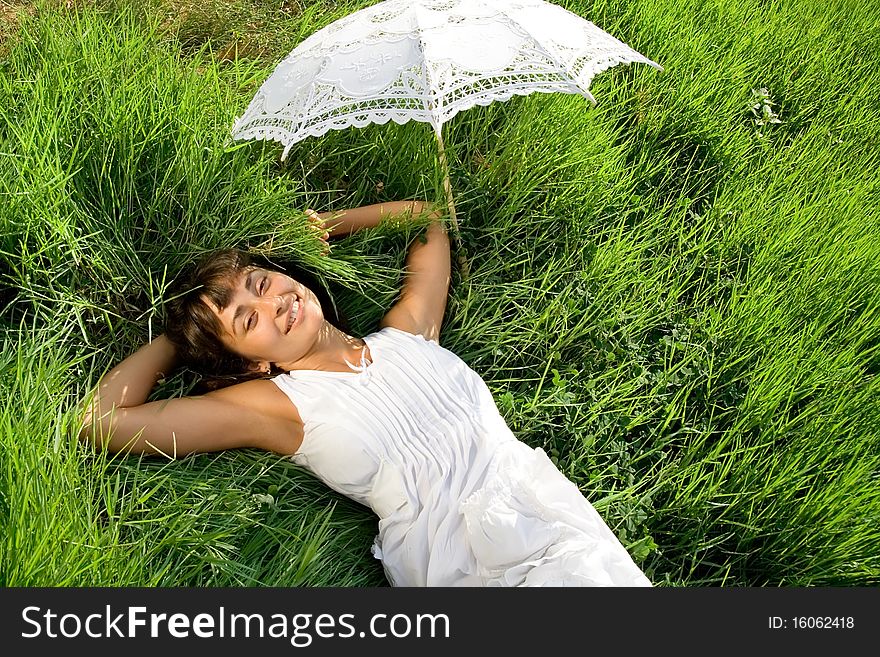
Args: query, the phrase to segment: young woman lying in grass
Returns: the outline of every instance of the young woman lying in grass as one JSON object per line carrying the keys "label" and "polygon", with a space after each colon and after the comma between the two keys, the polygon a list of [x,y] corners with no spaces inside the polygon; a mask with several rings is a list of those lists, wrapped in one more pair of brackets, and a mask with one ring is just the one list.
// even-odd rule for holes
{"label": "young woman lying in grass", "polygon": [[[84,420],[83,437],[108,450],[176,456],[234,448],[258,448],[290,456],[333,489],[370,507],[380,519],[373,549],[393,586],[651,586],[647,579],[586,498],[543,453],[517,440],[504,422],[485,383],[463,361],[439,344],[450,279],[450,245],[439,210],[421,201],[403,201],[362,207],[338,213],[309,214],[325,239],[378,225],[385,217],[431,216],[426,235],[409,246],[401,296],[380,321],[378,331],[362,337],[350,335],[332,322],[316,291],[282,272],[253,264],[244,252],[226,251],[211,253],[179,281],[169,301],[167,330],[103,376]],[[237,382],[204,395],[147,402],[155,383],[182,363],[210,377],[228,377]]]}

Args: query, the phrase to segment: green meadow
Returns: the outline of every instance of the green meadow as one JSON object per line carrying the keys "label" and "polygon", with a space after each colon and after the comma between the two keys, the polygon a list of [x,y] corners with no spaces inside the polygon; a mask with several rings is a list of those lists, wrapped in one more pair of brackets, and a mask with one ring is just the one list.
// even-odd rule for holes
{"label": "green meadow", "polygon": [[[880,584],[880,139],[880,15],[870,2],[791,0],[574,0],[561,3],[665,67],[662,73],[642,64],[609,69],[593,80],[596,108],[578,96],[537,94],[462,112],[443,128],[462,235],[453,250],[468,259],[469,276],[455,268],[441,342],[484,377],[509,425],[522,441],[545,450],[591,501],[657,586],[859,586]],[[350,129],[299,142],[282,163],[278,143],[230,141],[230,126],[277,63],[310,33],[372,2],[245,0],[2,2],[0,33],[0,586],[385,586],[381,565],[368,553],[377,525],[369,510],[332,492],[287,459],[250,449],[171,460],[99,453],[78,442],[78,405],[106,370],[163,330],[163,294],[182,266],[210,248],[237,246],[274,258],[292,258],[327,282],[357,336],[372,332],[399,292],[407,245],[420,234],[418,225],[385,225],[334,242],[328,256],[306,223],[304,209],[330,210],[405,198],[444,201],[436,146],[430,126],[418,123]],[[185,370],[163,382],[154,398],[186,394],[197,381]]]}

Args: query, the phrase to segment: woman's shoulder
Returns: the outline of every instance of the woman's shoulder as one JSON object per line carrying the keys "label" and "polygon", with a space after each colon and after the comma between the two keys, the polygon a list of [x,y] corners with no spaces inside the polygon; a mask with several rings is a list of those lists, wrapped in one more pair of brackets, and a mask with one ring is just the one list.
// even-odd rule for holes
{"label": "woman's shoulder", "polygon": [[295,453],[301,443],[304,431],[302,418],[296,404],[270,379],[258,379],[235,384],[209,393],[204,397],[210,397],[227,403],[240,409],[240,418],[253,429],[258,425],[260,434],[259,447],[276,453],[289,455]]}
{"label": "woman's shoulder", "polygon": [[293,419],[298,416],[295,405],[293,411],[290,410],[291,403],[285,394],[269,379],[256,379],[249,381],[245,381],[210,392],[206,396],[211,397],[244,407],[264,415],[287,417]]}
{"label": "woman's shoulder", "polygon": [[383,335],[392,339],[415,340],[433,343],[439,345],[438,340],[432,339],[429,340],[422,332],[414,332],[408,328],[401,327],[391,323],[383,322],[378,330],[366,338],[377,335]]}
{"label": "woman's shoulder", "polygon": [[262,415],[301,422],[296,406],[288,398],[271,379],[256,379],[235,384],[209,393],[205,396],[223,401]]}

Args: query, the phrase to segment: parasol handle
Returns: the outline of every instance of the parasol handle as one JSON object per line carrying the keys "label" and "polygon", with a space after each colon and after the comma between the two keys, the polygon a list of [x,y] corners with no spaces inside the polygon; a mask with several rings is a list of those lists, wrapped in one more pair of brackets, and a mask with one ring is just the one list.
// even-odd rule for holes
{"label": "parasol handle", "polygon": [[450,180],[449,171],[442,134],[442,124],[435,127],[435,135],[438,143],[439,151],[439,157],[444,176],[443,185],[447,200],[447,205],[450,217],[452,222],[455,240],[460,250],[458,257],[458,262],[462,278],[466,280],[469,275],[469,266],[463,251],[460,234]]}

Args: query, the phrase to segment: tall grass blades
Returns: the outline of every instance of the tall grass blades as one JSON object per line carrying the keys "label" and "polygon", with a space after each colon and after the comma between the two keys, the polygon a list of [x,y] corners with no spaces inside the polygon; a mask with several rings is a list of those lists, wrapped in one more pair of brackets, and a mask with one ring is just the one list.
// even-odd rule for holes
{"label": "tall grass blades", "polygon": [[[537,94],[463,112],[443,127],[471,277],[455,272],[441,340],[485,378],[510,426],[525,443],[542,447],[591,500],[654,582],[661,585],[876,585],[880,580],[880,264],[878,196],[880,121],[873,109],[880,77],[880,31],[870,5],[851,2],[597,0],[561,2],[663,65],[663,73],[639,66],[613,68],[594,79],[595,109],[575,96]],[[2,582],[7,585],[378,585],[385,580],[368,550],[376,522],[366,510],[326,489],[289,461],[250,451],[166,461],[90,454],[76,443],[76,404],[108,367],[163,328],[163,293],[181,265],[208,248],[241,245],[274,257],[292,257],[335,285],[338,302],[360,335],[372,331],[397,294],[412,227],[385,226],[338,241],[327,258],[303,221],[304,208],[334,209],[406,197],[442,199],[432,132],[421,124],[366,126],[300,142],[282,165],[277,144],[229,143],[229,127],[279,59],[310,33],[366,3],[182,2],[46,4],[18,16],[0,51],[0,329],[4,331],[0,471]],[[156,396],[181,394],[191,381],[169,378]]]}

